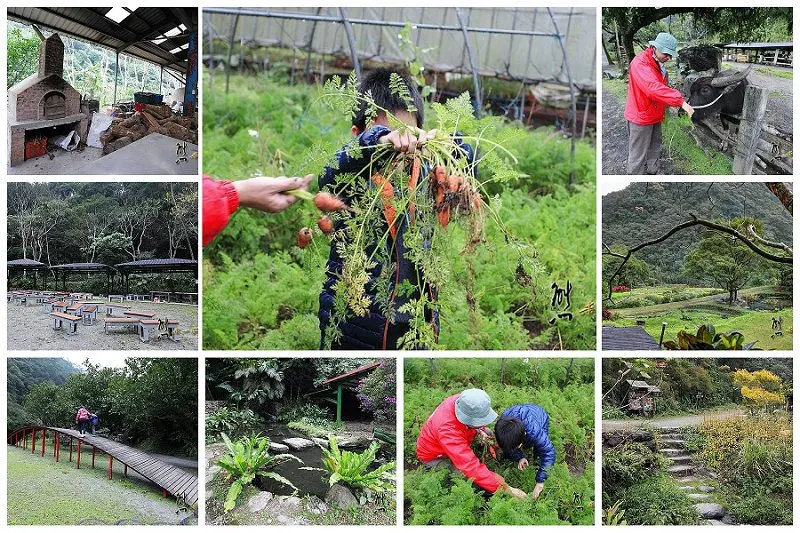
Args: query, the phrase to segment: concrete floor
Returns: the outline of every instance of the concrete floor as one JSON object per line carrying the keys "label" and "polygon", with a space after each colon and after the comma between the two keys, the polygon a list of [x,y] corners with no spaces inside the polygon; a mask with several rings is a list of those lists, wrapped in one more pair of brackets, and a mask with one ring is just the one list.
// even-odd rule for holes
{"label": "concrete floor", "polygon": [[73,175],[77,173],[77,169],[85,165],[102,157],[102,149],[87,147],[82,151],[77,151],[69,152],[62,149],[55,149],[52,153],[53,157],[52,161],[48,155],[27,160],[21,164],[13,167],[9,166],[7,168],[8,175]]}
{"label": "concrete floor", "polygon": [[175,163],[177,140],[157,133],[153,133],[111,154],[103,156],[102,149],[87,147],[82,151],[69,152],[61,149],[56,149],[52,152],[53,160],[48,155],[28,160],[17,166],[7,167],[8,175],[105,175],[109,176],[126,175],[198,175],[198,146],[187,142],[187,162]]}

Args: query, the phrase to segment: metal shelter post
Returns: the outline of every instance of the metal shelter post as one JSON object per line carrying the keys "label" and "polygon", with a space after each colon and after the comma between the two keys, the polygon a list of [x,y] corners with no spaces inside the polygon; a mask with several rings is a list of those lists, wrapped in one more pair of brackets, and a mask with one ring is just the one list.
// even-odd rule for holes
{"label": "metal shelter post", "polygon": [[120,54],[119,51],[116,51],[115,59],[114,82],[114,89],[112,105],[115,105],[117,102],[118,78],[119,66],[119,58]]}
{"label": "metal shelter post", "polygon": [[237,12],[234,18],[229,38],[228,47],[228,53],[226,67],[226,86],[225,91],[227,95],[229,88],[229,82],[231,67],[230,62],[231,64],[232,48],[234,39],[239,20],[239,13]]}
{"label": "metal shelter post", "polygon": [[339,11],[342,23],[343,23],[350,50],[351,57],[354,69],[358,80],[361,81],[361,68],[357,53],[356,45],[351,23],[347,17],[346,11],[344,7],[338,7]]}
{"label": "metal shelter post", "polygon": [[562,36],[560,32],[556,21],[551,9],[548,6],[547,11],[553,25],[562,53],[564,64],[567,74],[570,92],[571,102],[571,118],[572,122],[571,127],[570,169],[569,186],[572,187],[574,180],[574,166],[575,148],[577,129],[576,125],[577,105],[577,97],[575,93],[575,89],[567,55]]}
{"label": "metal shelter post", "polygon": [[472,74],[475,97],[474,105],[475,105],[476,116],[480,118],[482,114],[482,103],[480,83],[480,79],[477,70],[470,43],[466,25],[460,8],[455,8],[456,13],[461,29]]}
{"label": "metal shelter post", "polygon": [[336,418],[337,424],[341,422],[343,389],[340,383],[337,388],[336,413]]}

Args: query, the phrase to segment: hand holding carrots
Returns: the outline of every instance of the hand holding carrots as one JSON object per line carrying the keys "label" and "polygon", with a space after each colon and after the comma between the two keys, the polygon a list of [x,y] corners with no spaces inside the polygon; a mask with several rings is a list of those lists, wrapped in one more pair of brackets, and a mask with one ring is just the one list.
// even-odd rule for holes
{"label": "hand holding carrots", "polygon": [[265,177],[259,177],[232,182],[239,196],[239,206],[249,207],[273,213],[281,212],[293,204],[297,199],[296,195],[289,194],[289,191],[307,188],[314,176],[312,173],[303,178],[297,177],[279,177],[275,178]]}
{"label": "hand holding carrots", "polygon": [[396,151],[404,153],[413,153],[422,148],[424,144],[435,136],[437,130],[432,130],[428,131],[407,129],[402,130],[396,129],[378,139],[379,144],[390,144]]}

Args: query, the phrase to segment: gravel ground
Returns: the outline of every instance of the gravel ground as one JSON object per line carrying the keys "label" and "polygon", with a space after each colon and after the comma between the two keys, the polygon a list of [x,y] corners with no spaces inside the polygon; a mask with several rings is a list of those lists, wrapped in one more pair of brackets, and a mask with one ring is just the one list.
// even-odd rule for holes
{"label": "gravel ground", "polygon": [[[791,134],[793,130],[793,79],[787,79],[764,72],[759,72],[758,69],[767,69],[792,72],[788,69],[754,64],[751,72],[747,78],[751,84],[767,88],[769,92],[766,114],[766,121]],[[743,70],[744,66],[739,63],[726,63],[722,66],[739,70]]]}
{"label": "gravel ground", "polygon": [[26,306],[11,303],[7,305],[8,312],[7,335],[9,350],[198,350],[198,306],[147,302],[124,302],[131,307],[131,311],[156,313],[154,317],[162,320],[166,318],[178,320],[181,340],[175,343],[166,337],[154,339],[147,343],[142,343],[133,328],[115,328],[105,335],[104,328],[105,305],[101,305],[98,314],[98,320],[92,326],[79,324],[77,335],[68,336],[65,331],[52,329],[52,320],[42,306],[31,303]]}
{"label": "gravel ground", "polygon": [[646,424],[655,427],[674,427],[697,426],[706,420],[719,420],[738,417],[744,414],[743,410],[735,409],[734,410],[718,411],[711,411],[695,415],[690,415],[664,418],[644,419],[618,420],[602,420],[602,431],[621,430],[630,430],[638,428]]}

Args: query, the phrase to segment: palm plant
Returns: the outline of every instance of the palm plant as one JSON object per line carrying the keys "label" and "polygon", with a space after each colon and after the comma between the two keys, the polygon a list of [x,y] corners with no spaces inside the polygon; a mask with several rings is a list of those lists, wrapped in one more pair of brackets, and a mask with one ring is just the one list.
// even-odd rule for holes
{"label": "palm plant", "polygon": [[394,461],[385,464],[372,471],[367,471],[375,458],[380,445],[376,442],[372,442],[366,451],[359,453],[340,450],[335,436],[331,435],[329,439],[329,449],[322,448],[322,461],[327,471],[331,473],[329,480],[330,487],[339,481],[354,488],[366,488],[376,492],[383,492],[394,487],[390,482],[395,478],[391,471],[395,466]]}
{"label": "palm plant", "polygon": [[227,494],[224,506],[225,512],[232,510],[240,493],[245,485],[251,484],[257,475],[274,479],[279,482],[289,486],[296,491],[297,489],[289,480],[278,474],[269,470],[284,460],[294,459],[301,463],[302,459],[290,454],[269,455],[269,439],[258,435],[243,437],[233,443],[226,434],[222,432],[221,436],[227,447],[227,453],[218,461],[218,465],[228,473],[228,478],[233,480]]}

